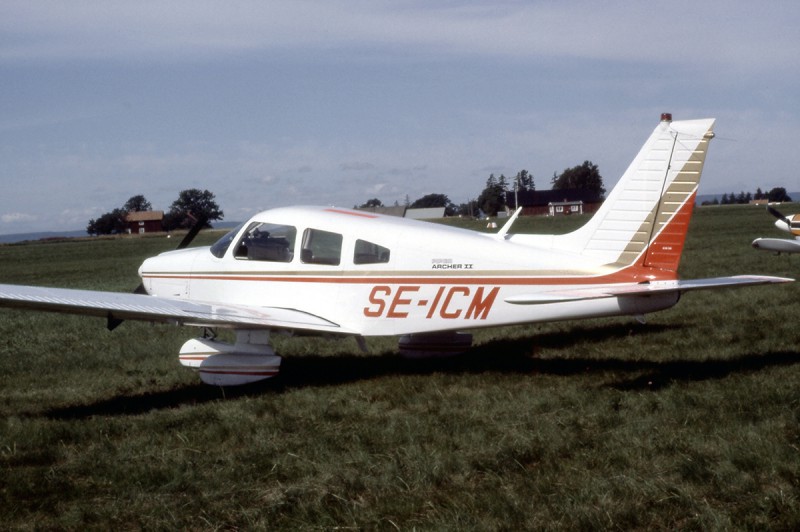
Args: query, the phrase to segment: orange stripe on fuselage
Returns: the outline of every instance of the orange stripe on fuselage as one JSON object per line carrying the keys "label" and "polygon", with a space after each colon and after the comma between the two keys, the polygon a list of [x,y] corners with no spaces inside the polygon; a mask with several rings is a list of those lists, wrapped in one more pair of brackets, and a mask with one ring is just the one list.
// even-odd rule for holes
{"label": "orange stripe on fuselage", "polygon": [[343,284],[379,284],[458,285],[494,285],[517,286],[596,284],[673,280],[677,278],[675,272],[654,268],[647,268],[638,264],[609,274],[592,275],[569,277],[510,277],[492,277],[412,276],[365,276],[361,277],[273,275],[231,275],[185,274],[143,275],[143,278],[160,279],[209,280],[224,281],[269,282]]}

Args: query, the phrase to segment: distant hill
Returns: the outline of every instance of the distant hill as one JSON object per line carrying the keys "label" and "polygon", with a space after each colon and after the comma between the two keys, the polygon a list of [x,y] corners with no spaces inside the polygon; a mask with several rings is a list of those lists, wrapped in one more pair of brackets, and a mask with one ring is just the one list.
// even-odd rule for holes
{"label": "distant hill", "polygon": [[[716,198],[719,202],[724,194],[730,194],[726,192],[727,193],[712,194],[708,194],[698,195],[696,199],[696,204],[699,205],[703,204],[705,202],[712,202]],[[800,192],[788,192],[788,196],[795,202],[800,201]]]}
{"label": "distant hill", "polygon": [[65,238],[86,237],[87,235],[85,230],[65,231],[60,232],[56,231],[24,233],[0,235],[0,243],[11,243],[56,238]]}
{"label": "distant hill", "polygon": [[[28,241],[34,241],[46,239],[58,239],[67,238],[88,237],[86,230],[75,230],[71,231],[49,231],[0,235],[0,244],[14,243]],[[242,222],[219,222],[212,225],[214,229],[230,229],[240,224]]]}

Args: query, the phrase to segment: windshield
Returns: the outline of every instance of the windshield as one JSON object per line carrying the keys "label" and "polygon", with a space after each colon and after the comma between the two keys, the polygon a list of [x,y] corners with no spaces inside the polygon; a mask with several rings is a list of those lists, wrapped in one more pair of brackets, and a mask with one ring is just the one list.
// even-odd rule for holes
{"label": "windshield", "polygon": [[226,234],[222,237],[210,247],[210,251],[215,257],[219,258],[223,257],[233,241],[235,237],[244,225],[244,223],[242,223]]}

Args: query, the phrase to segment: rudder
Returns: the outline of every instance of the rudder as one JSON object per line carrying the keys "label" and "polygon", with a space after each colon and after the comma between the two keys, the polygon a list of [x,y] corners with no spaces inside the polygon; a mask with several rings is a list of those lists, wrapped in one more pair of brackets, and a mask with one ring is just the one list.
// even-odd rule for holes
{"label": "rudder", "polygon": [[655,222],[651,227],[651,236],[642,261],[642,266],[675,272],[678,268],[684,245],[708,148],[709,141],[713,138],[713,120],[692,121],[692,125],[700,126],[683,133],[680,128],[673,130],[673,148],[664,183],[664,190],[654,211]]}
{"label": "rudder", "polygon": [[632,265],[676,271],[679,263],[709,142],[713,135],[713,119],[678,121],[672,122],[670,114],[664,114],[661,121],[598,211],[587,224],[570,234],[555,238],[554,247],[575,252],[594,258],[603,264],[621,267]]}

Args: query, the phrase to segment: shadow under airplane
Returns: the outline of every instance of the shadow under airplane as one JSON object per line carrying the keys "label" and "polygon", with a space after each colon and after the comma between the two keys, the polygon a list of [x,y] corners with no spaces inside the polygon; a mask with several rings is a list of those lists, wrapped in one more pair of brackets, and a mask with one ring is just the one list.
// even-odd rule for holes
{"label": "shadow under airplane", "polygon": [[[592,328],[577,327],[569,332],[551,333],[516,339],[495,340],[471,349],[466,354],[444,358],[408,359],[396,354],[323,356],[309,355],[284,358],[280,375],[274,379],[232,388],[212,387],[198,383],[168,390],[119,396],[87,404],[54,408],[40,413],[28,413],[56,419],[80,419],[96,416],[124,416],[220,400],[280,393],[306,387],[325,387],[400,375],[429,375],[440,373],[455,375],[494,373],[503,374],[568,376],[587,375],[607,376],[599,381],[599,386],[608,386],[618,390],[659,390],[673,383],[720,379],[732,374],[745,374],[773,367],[800,364],[800,353],[783,351],[753,354],[719,360],[631,360],[611,356],[602,358],[569,355],[550,358],[538,358],[533,350],[543,347],[568,350],[579,342],[600,341],[628,336],[642,326],[627,324],[613,324]],[[672,327],[661,325],[647,325],[648,332],[658,332]]]}

